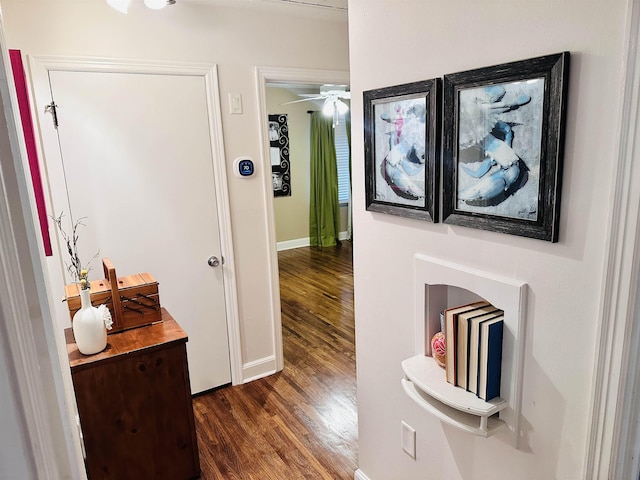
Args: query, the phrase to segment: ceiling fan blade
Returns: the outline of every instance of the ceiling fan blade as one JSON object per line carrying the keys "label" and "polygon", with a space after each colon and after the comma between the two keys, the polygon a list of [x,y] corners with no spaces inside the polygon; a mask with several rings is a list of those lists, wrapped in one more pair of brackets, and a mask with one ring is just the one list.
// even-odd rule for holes
{"label": "ceiling fan blade", "polygon": [[310,101],[319,99],[323,99],[325,97],[313,97],[311,98],[307,98],[299,100],[292,101],[283,103],[280,105],[285,105],[303,102],[308,101]]}

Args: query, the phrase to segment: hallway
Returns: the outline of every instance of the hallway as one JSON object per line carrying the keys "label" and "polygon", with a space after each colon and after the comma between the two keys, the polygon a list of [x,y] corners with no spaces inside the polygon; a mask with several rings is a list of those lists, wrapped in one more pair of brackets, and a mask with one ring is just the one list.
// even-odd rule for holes
{"label": "hallway", "polygon": [[241,386],[223,388],[194,398],[194,409],[203,480],[224,479],[352,479],[357,466],[357,431],[352,259],[351,243],[344,241],[341,246],[321,249],[308,247],[279,252],[280,282],[285,367],[282,372]]}

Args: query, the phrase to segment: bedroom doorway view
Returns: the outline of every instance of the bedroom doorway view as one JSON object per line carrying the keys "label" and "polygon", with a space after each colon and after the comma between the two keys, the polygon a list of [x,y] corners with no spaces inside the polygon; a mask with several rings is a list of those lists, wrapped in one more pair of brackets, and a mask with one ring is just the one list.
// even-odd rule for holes
{"label": "bedroom doorway view", "polygon": [[[275,220],[280,293],[284,370],[277,375],[291,384],[297,395],[292,410],[304,412],[299,419],[309,438],[305,440],[320,446],[324,453],[316,453],[321,464],[327,459],[332,469],[331,478],[352,478],[357,466],[357,427],[352,253],[350,217],[349,144],[345,114],[336,117],[321,114],[327,100],[322,96],[330,90],[348,92],[348,87],[305,84],[266,83],[266,105],[269,116],[269,137],[274,189],[273,206]],[[324,173],[317,158],[321,154],[313,149],[331,148],[338,186],[338,207],[333,230],[323,233],[310,216],[310,209],[321,211],[332,208],[311,199],[320,195],[324,187],[311,185]],[[288,149],[288,183],[276,178],[282,163],[282,147]],[[317,224],[332,222],[331,218],[315,219]],[[343,98],[344,105],[350,104],[348,98]],[[278,127],[277,135],[273,135],[273,127]],[[333,138],[322,140],[323,134]]]}

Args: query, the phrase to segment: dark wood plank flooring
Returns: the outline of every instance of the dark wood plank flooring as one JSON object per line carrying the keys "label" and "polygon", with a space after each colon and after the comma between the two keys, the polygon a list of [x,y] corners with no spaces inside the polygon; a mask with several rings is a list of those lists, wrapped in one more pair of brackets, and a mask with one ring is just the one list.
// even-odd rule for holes
{"label": "dark wood plank flooring", "polygon": [[353,298],[352,254],[350,241],[334,248],[303,248],[279,252],[280,282],[285,366],[282,372],[244,385],[223,388],[194,398],[194,410],[203,479],[281,480],[292,479],[352,479],[357,466],[357,430]]}

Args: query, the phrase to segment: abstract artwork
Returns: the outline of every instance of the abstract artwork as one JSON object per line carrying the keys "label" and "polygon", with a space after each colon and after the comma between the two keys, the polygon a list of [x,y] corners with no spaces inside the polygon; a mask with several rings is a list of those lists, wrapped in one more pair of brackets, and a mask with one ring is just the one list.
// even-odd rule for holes
{"label": "abstract artwork", "polygon": [[438,218],[439,156],[439,141],[440,83],[438,79],[377,89],[364,92],[366,207],[371,211],[437,222]]}
{"label": "abstract artwork", "polygon": [[443,222],[535,238],[556,242],[558,233],[564,126],[569,54],[565,52],[558,54],[448,75],[444,79]]}
{"label": "abstract artwork", "polygon": [[270,152],[274,197],[291,196],[289,148],[289,141],[287,119],[287,114],[275,114],[269,116],[269,130]]}

